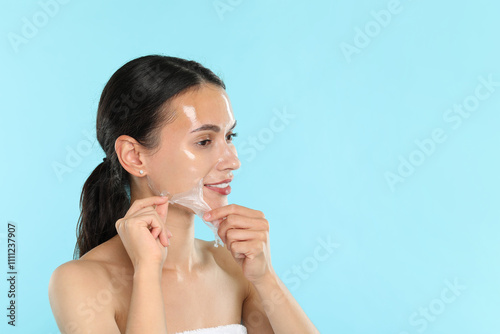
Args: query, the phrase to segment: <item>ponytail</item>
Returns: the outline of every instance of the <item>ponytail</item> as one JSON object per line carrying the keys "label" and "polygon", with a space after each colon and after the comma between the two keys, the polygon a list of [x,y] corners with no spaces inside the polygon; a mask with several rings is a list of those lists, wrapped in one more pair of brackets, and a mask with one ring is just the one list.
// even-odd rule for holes
{"label": "ponytail", "polygon": [[126,190],[127,182],[121,165],[117,168],[111,164],[118,163],[118,159],[106,159],[96,167],[84,184],[80,199],[80,215],[77,228],[77,244],[73,255],[75,259],[79,258],[93,248],[115,236],[117,233],[115,226],[116,221],[125,215],[130,205],[130,201],[129,196]]}

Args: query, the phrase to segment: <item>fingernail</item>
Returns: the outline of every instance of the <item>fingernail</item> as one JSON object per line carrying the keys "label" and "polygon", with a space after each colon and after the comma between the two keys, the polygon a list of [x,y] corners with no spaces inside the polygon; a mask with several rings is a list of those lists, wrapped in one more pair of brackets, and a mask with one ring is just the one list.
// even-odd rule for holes
{"label": "fingernail", "polygon": [[206,220],[211,218],[211,214],[209,213],[205,213],[204,218],[205,220],[206,218]]}

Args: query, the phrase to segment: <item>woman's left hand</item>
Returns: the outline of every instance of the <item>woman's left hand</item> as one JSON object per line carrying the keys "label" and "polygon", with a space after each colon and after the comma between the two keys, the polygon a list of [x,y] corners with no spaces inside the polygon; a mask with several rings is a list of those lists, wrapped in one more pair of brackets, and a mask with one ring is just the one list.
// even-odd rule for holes
{"label": "woman's left hand", "polygon": [[[261,282],[269,275],[274,273],[271,263],[269,235],[269,224],[264,215],[261,211],[251,209],[235,204],[232,204],[217,208],[205,213],[203,220],[213,222],[214,226],[218,227],[218,234],[236,261],[242,268],[244,276],[251,282],[255,284]],[[215,221],[220,220],[220,225]],[[210,213],[210,217],[206,216]]]}

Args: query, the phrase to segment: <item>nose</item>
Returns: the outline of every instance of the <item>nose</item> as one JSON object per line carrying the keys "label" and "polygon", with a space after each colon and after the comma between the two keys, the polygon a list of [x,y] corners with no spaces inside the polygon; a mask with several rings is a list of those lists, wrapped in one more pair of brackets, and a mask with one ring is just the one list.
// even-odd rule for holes
{"label": "nose", "polygon": [[233,170],[240,168],[241,164],[240,160],[238,158],[236,148],[232,145],[226,145],[216,165],[217,169],[222,170],[228,169]]}

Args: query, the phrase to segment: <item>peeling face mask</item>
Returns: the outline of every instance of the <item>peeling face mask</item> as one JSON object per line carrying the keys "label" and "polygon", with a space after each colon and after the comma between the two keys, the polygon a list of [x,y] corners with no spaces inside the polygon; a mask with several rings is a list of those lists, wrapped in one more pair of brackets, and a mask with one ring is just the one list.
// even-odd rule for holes
{"label": "peeling face mask", "polygon": [[[204,214],[212,209],[205,201],[203,196],[204,178],[201,178],[192,189],[173,195],[166,190],[158,191],[154,186],[148,175],[146,175],[148,181],[148,185],[155,195],[164,197],[167,196],[170,204],[176,204],[188,208],[202,220],[211,230],[214,234],[215,242],[213,247],[218,247],[218,245],[224,246],[224,245],[218,234],[218,228],[220,221],[206,222],[203,218]],[[217,164],[221,161],[219,160]]]}
{"label": "peeling face mask", "polygon": [[214,233],[215,242],[214,247],[225,246],[217,233],[219,225],[222,220],[207,222],[203,220],[203,215],[208,211],[228,204],[227,197],[231,190],[229,183],[233,178],[232,171],[239,168],[240,164],[235,147],[232,142],[232,130],[236,124],[227,95],[223,89],[203,86],[196,90],[179,96],[172,107],[178,116],[173,124],[164,128],[165,146],[151,161],[153,165],[146,177],[150,188],[154,195],[169,197],[169,203],[181,206],[198,216]]}

